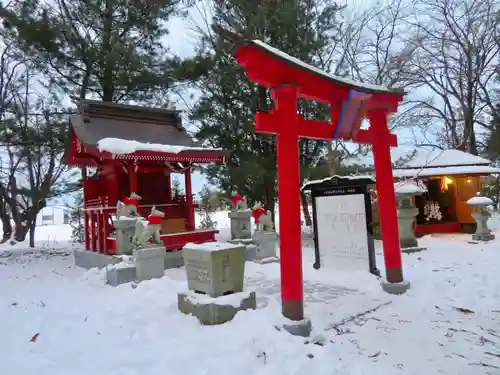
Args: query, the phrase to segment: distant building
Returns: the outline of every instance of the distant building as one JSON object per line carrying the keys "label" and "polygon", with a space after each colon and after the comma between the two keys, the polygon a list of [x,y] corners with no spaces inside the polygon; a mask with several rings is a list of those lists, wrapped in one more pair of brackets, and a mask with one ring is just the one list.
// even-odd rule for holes
{"label": "distant building", "polygon": [[69,224],[71,215],[70,211],[68,208],[61,206],[46,206],[38,213],[36,222],[38,226],[49,225],[58,225]]}

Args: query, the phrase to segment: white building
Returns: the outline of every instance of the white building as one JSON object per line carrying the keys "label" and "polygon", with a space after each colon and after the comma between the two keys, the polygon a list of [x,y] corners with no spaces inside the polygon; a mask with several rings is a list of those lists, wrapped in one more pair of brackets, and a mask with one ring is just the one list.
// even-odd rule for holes
{"label": "white building", "polygon": [[56,225],[69,224],[71,214],[69,209],[65,207],[61,206],[47,206],[40,211],[37,216],[37,226],[48,225]]}

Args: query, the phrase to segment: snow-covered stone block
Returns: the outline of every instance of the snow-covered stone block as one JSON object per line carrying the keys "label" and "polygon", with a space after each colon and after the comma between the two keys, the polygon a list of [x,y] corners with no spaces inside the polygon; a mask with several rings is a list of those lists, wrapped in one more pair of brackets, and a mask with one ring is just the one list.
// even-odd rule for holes
{"label": "snow-covered stone block", "polygon": [[121,258],[117,256],[105,254],[88,250],[74,249],[74,261],[76,266],[86,269],[90,269],[95,268],[102,269],[110,265],[116,264],[122,262]]}
{"label": "snow-covered stone block", "polygon": [[188,287],[190,290],[206,294],[215,297],[221,296],[225,294],[238,293],[243,291],[244,274],[245,264],[245,246],[241,244],[235,244],[219,242],[208,242],[210,243],[198,244],[190,243],[184,246],[183,251],[184,264],[186,269]]}
{"label": "snow-covered stone block", "polygon": [[226,241],[233,244],[237,244],[244,245],[245,247],[245,261],[251,261],[256,259],[256,256],[257,248],[254,243],[252,238],[249,238],[245,239],[237,239]]}
{"label": "snow-covered stone block", "polygon": [[124,262],[112,266],[106,267],[106,275],[107,283],[112,286],[116,286],[134,281],[137,279],[136,268],[135,264],[131,264]]}
{"label": "snow-covered stone block", "polygon": [[178,268],[183,266],[184,264],[183,255],[183,251],[182,250],[179,250],[175,251],[166,251],[165,256],[164,263],[164,267],[165,269]]}
{"label": "snow-covered stone block", "polygon": [[276,246],[278,238],[277,233],[275,232],[255,231],[253,238],[255,244],[257,248],[256,255],[256,259],[260,260],[270,258],[276,258]]}
{"label": "snow-covered stone block", "polygon": [[164,247],[152,247],[148,248],[140,249],[132,251],[134,256],[136,265],[137,281],[141,281],[156,278],[160,278],[164,276],[164,272],[165,254],[166,251]]}
{"label": "snow-covered stone block", "polygon": [[182,313],[192,315],[197,317],[201,324],[206,325],[212,325],[223,324],[233,319],[237,312],[252,309],[256,309],[256,296],[255,292],[242,292],[214,298],[206,295],[196,293],[192,291],[178,294],[178,308]]}

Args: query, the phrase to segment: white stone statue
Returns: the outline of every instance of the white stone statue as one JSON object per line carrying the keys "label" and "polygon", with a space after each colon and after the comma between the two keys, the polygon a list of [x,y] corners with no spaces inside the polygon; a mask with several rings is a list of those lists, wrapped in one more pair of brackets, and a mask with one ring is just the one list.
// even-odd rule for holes
{"label": "white stone statue", "polygon": [[246,197],[243,197],[236,192],[237,191],[232,191],[231,194],[232,211],[245,210],[249,209],[248,208]]}
{"label": "white stone statue", "polygon": [[137,221],[135,227],[135,232],[132,240],[135,247],[138,248],[144,247],[150,240],[152,244],[158,244],[158,245],[163,243],[161,239],[160,234],[162,220],[165,214],[163,212],[156,210],[156,207],[153,207],[149,216],[147,220],[142,219]]}
{"label": "white stone statue", "polygon": [[116,212],[116,218],[119,219],[122,217],[129,218],[136,218],[140,217],[140,216],[137,210],[138,203],[142,198],[135,193],[131,193],[129,197],[125,198],[123,203],[120,199],[117,203]]}
{"label": "white stone statue", "polygon": [[274,225],[271,214],[270,210],[264,211],[266,210],[262,207],[262,202],[256,201],[252,209],[252,215],[254,218],[257,228],[256,230],[265,232],[274,231]]}

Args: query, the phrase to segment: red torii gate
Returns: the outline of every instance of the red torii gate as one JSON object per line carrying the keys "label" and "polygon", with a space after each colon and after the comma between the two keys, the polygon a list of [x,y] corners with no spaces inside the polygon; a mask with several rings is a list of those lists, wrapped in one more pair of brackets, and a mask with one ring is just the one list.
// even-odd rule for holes
{"label": "red torii gate", "polygon": [[[258,40],[245,40],[239,36],[223,30],[219,30],[222,36],[236,43],[233,54],[237,62],[246,70],[249,80],[271,89],[272,97],[275,103],[275,108],[267,113],[257,112],[255,120],[255,128],[259,133],[277,134],[277,156],[280,245],[282,312],[285,317],[294,321],[304,320],[303,303],[303,283],[301,246],[300,183],[298,141],[300,137],[324,140],[332,140],[337,133],[339,139],[372,145],[380,207],[384,207],[380,213],[381,229],[387,282],[382,284],[386,292],[403,293],[409,286],[403,279],[401,253],[400,249],[390,148],[397,146],[397,137],[388,130],[387,115],[396,112],[405,92],[372,85],[358,84],[339,77],[332,76],[282,52]],[[343,131],[337,132],[343,107],[352,90],[366,98],[361,116],[369,118],[370,126],[368,130],[360,129],[353,133]],[[297,113],[297,101],[298,97],[330,104],[332,123],[307,120]]]}

